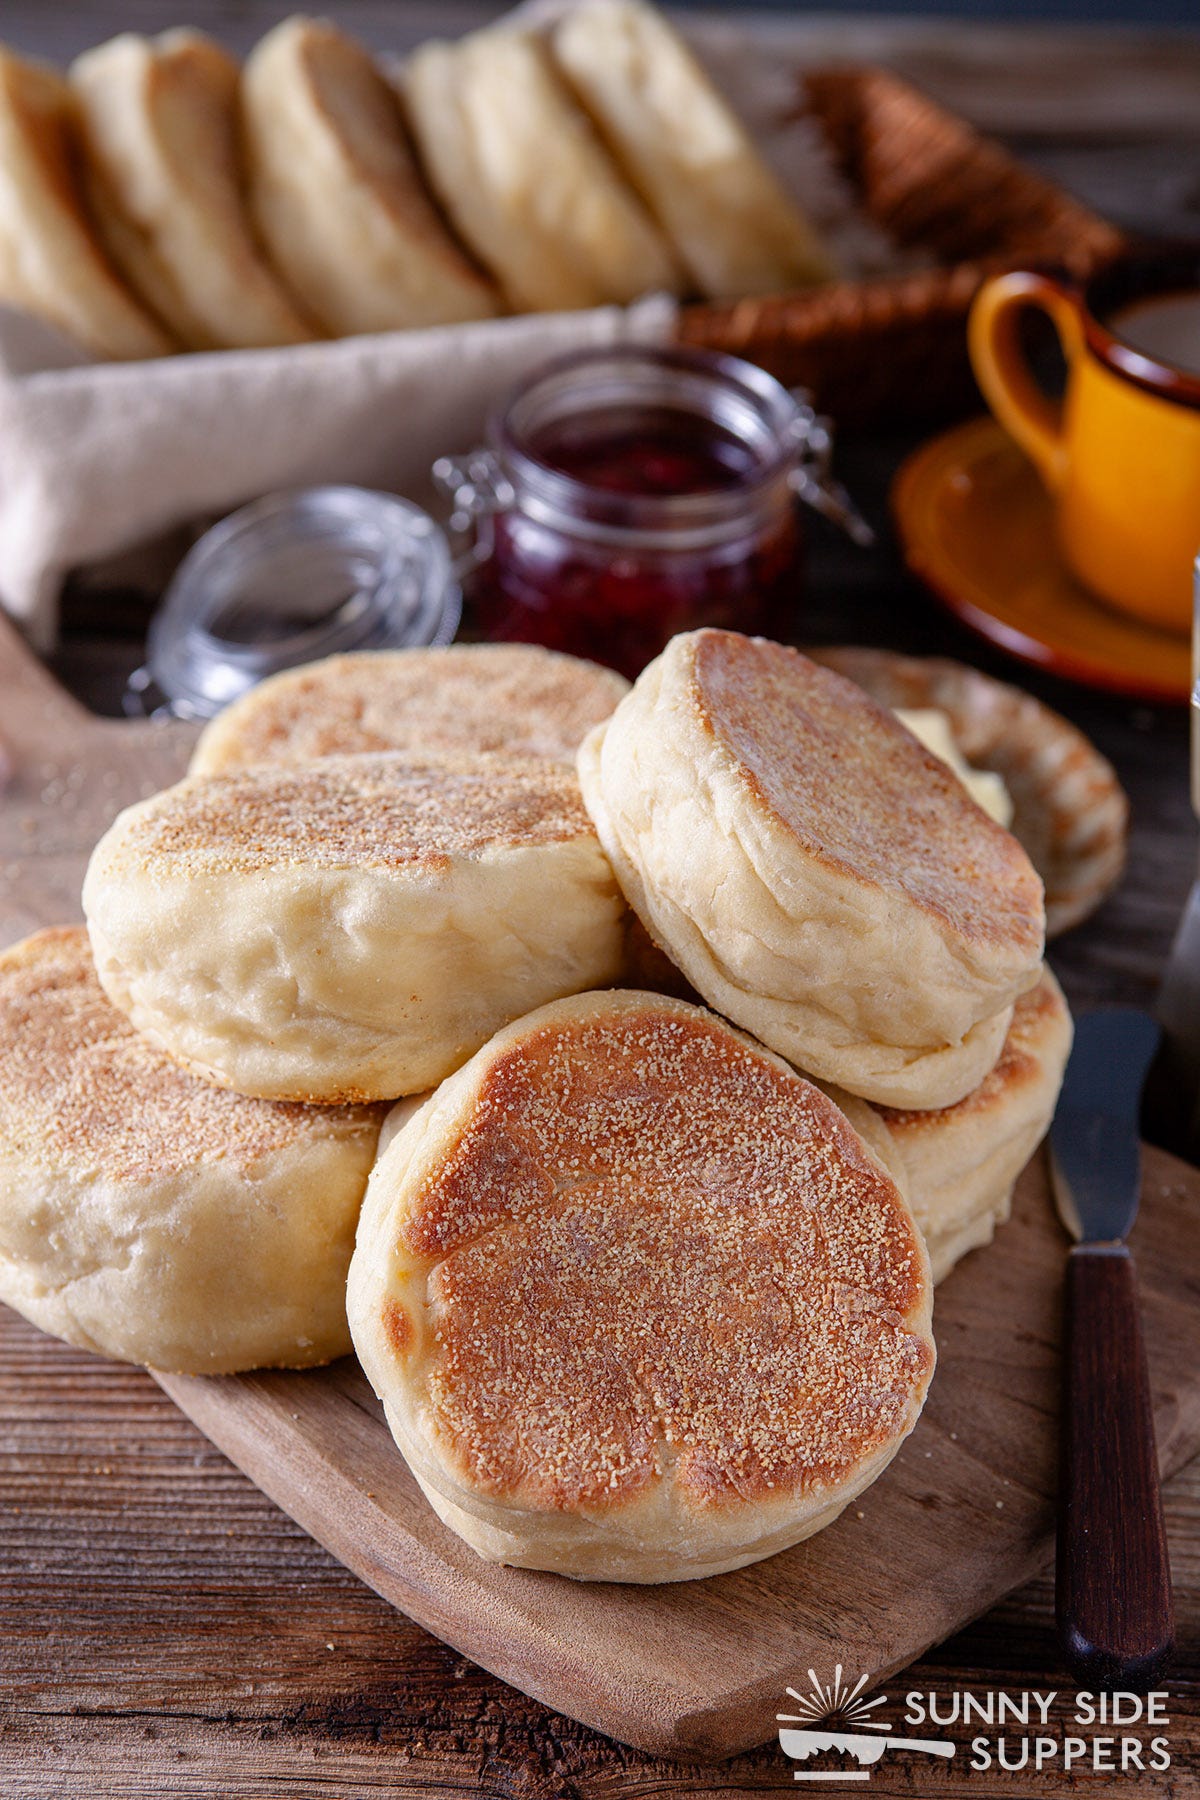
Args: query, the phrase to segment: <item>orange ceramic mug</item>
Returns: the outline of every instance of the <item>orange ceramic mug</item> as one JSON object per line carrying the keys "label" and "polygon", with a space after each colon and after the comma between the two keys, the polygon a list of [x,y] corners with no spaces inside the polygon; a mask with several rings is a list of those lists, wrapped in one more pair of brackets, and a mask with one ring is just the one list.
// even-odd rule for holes
{"label": "orange ceramic mug", "polygon": [[[1114,606],[1157,626],[1180,633],[1191,629],[1193,563],[1200,548],[1200,247],[1125,255],[1080,287],[1034,272],[1010,272],[987,281],[974,302],[969,322],[969,348],[976,377],[994,415],[1031,458],[1056,504],[1057,533],[1064,558],[1080,581]],[[1032,304],[1050,314],[1069,365],[1065,398],[1061,405],[1042,392],[1028,366],[1017,335],[1019,313]]]}

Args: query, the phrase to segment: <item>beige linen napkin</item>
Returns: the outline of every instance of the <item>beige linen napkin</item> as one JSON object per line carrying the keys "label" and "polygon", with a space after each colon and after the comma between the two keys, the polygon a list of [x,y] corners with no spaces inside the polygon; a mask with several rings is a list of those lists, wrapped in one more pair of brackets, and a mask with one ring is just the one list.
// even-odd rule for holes
{"label": "beige linen napkin", "polygon": [[0,308],[0,601],[42,651],[56,642],[59,593],[65,574],[128,552],[194,520],[221,514],[269,490],[332,481],[386,488],[425,502],[434,458],[470,449],[479,440],[488,411],[524,373],[557,354],[618,341],[665,342],[673,336],[675,304],[657,295],[630,307],[512,318],[265,350],[191,354],[127,364],[90,364],[60,335],[37,321]]}

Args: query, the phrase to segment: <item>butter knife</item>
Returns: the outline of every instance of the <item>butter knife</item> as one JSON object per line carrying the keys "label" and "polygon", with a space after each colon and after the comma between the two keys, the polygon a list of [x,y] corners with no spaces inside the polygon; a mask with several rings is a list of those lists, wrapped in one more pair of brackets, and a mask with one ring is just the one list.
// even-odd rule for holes
{"label": "butter knife", "polygon": [[1154,1681],[1173,1647],[1173,1609],[1151,1401],[1132,1257],[1124,1241],[1136,1217],[1140,1179],[1139,1104],[1145,1077],[1159,1044],[1159,1027],[1146,1013],[1113,1008],[1080,1017],[1050,1139],[1053,1186],[1060,1216],[1076,1242],[1067,1263],[1064,1351],[1061,1482],[1058,1511],[1056,1609],[1062,1647],[1074,1672],[1092,1688],[1144,1689]]}

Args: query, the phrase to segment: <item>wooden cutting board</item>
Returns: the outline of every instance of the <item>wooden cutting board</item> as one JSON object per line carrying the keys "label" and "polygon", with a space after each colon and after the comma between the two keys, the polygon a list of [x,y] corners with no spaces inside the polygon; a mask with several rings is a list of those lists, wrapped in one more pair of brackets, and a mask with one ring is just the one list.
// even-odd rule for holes
{"label": "wooden cutting board", "polygon": [[[1039,1158],[1021,1180],[1014,1216],[991,1250],[969,1257],[937,1292],[938,1370],[922,1420],[888,1472],[825,1533],[785,1554],[725,1577],[658,1588],[591,1585],[485,1564],[435,1518],[396,1453],[376,1402],[352,1359],[320,1372],[207,1379],[159,1376],[160,1385],[226,1454],[306,1529],[386,1598],[477,1662],[552,1706],[647,1751],[721,1757],[770,1738],[788,1686],[806,1689],[809,1669],[828,1681],[836,1664],[876,1685],[1042,1568],[1052,1555],[1060,1275],[1064,1248]],[[0,942],[79,916],[78,889],[90,845],[119,807],[179,774],[194,733],[188,728],[98,721],[74,705],[0,621],[0,739],[5,749],[0,808]],[[1195,1352],[1200,1273],[1200,1173],[1148,1150],[1141,1213],[1135,1236],[1164,1470],[1176,1471],[1200,1448],[1200,1373]]]}
{"label": "wooden cutting board", "polygon": [[[386,1598],[475,1661],[546,1703],[641,1749],[668,1754],[725,1756],[773,1736],[776,1711],[795,1711],[784,1689],[807,1689],[810,1668],[827,1682],[836,1664],[876,1685],[1043,1568],[1053,1555],[1059,1293],[1064,1246],[1039,1156],[1022,1179],[1013,1218],[990,1250],[967,1259],[939,1289],[934,1315],[940,1362],[921,1421],[886,1474],[824,1533],[786,1553],[725,1577],[653,1588],[591,1584],[485,1564],[434,1516],[394,1448],[375,1398],[352,1359],[315,1374],[271,1374],[217,1379],[158,1376],[161,1385],[212,1440],[301,1525]],[[1196,1359],[1200,1174],[1156,1152],[1147,1151],[1142,1213],[1134,1238],[1155,1387],[1159,1449],[1166,1471],[1178,1470],[1200,1447],[1200,1374]]]}
{"label": "wooden cutting board", "polygon": [[80,887],[91,847],[122,807],[175,781],[183,772],[198,728],[180,723],[99,719],[82,707],[54,680],[0,612],[0,942],[9,943],[46,924],[76,922],[81,918]]}

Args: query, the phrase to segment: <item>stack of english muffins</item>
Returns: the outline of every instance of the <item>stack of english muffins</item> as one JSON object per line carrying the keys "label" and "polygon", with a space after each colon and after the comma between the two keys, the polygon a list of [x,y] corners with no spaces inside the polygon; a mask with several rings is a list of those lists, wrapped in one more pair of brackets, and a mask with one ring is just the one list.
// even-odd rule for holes
{"label": "stack of english muffins", "polygon": [[0,302],[47,318],[98,358],[135,359],[184,350],[292,345],[320,338],[471,321],[502,313],[584,308],[662,291],[723,299],[813,285],[836,274],[834,260],[676,31],[644,0],[583,0],[545,30],[516,19],[452,43],[427,43],[396,71],[327,22],[296,16],[273,29],[242,68],[203,33],[181,28],[152,39],[127,33],[81,56],[64,76],[0,47]]}
{"label": "stack of english muffins", "polygon": [[0,1297],[71,1343],[193,1374],[320,1363],[355,1346],[409,1467],[441,1517],[487,1558],[589,1579],[673,1581],[734,1569],[819,1531],[885,1467],[918,1417],[933,1370],[932,1285],[1004,1218],[1012,1183],[1051,1115],[1070,1040],[1070,1017],[1043,960],[1042,888],[1024,853],[943,761],[852,683],[783,646],[715,630],[677,636],[632,687],[607,670],[527,646],[466,646],[335,658],[267,681],[206,728],[187,779],[121,814],[95,850],[83,889],[87,927],[42,932],[0,958]]}

